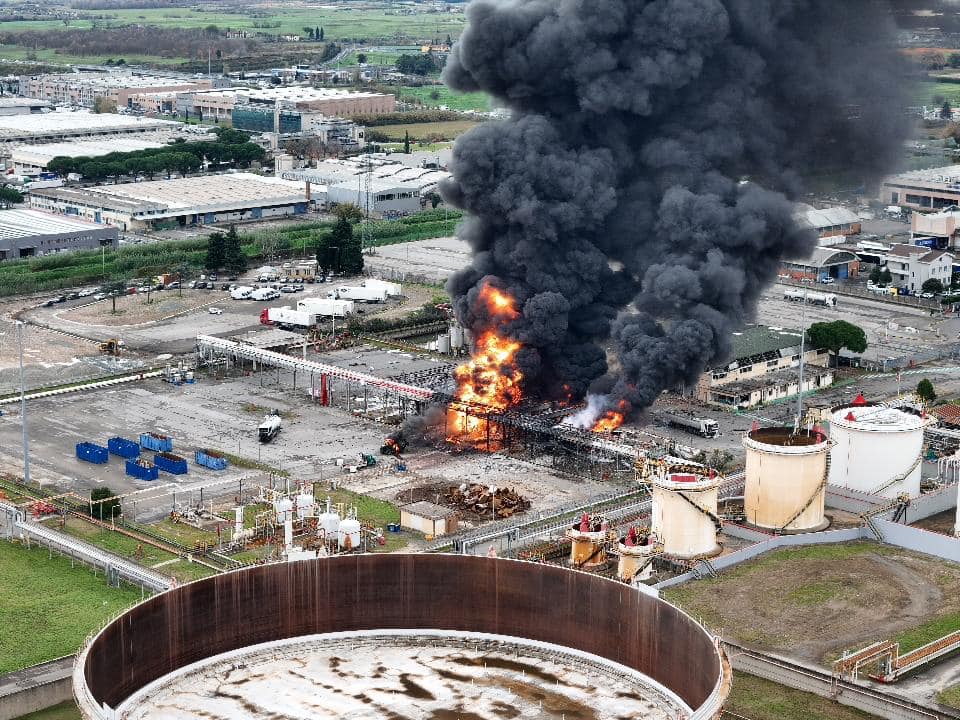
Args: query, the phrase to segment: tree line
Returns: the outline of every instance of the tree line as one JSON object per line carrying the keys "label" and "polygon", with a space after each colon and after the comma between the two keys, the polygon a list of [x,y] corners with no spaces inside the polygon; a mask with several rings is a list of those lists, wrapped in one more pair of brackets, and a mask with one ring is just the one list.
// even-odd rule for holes
{"label": "tree line", "polygon": [[463,115],[454,111],[434,110],[386,113],[380,115],[368,114],[358,114],[351,117],[352,122],[365,127],[374,127],[388,125],[398,125],[443,122],[460,120],[465,119]]}
{"label": "tree line", "polygon": [[261,161],[265,155],[264,149],[250,141],[247,134],[231,129],[221,129],[215,142],[205,141],[188,142],[180,140],[164,147],[128,152],[116,152],[94,158],[82,156],[76,157],[57,156],[47,164],[47,170],[65,176],[74,172],[89,180],[101,180],[105,178],[118,178],[124,175],[145,175],[152,178],[159,173],[186,173],[199,169],[205,159],[212,164],[228,164],[244,167],[255,161]]}
{"label": "tree line", "polygon": [[421,53],[419,54],[404,54],[399,56],[396,61],[395,65],[398,71],[405,74],[418,75],[424,76],[442,71],[443,63],[431,53]]}

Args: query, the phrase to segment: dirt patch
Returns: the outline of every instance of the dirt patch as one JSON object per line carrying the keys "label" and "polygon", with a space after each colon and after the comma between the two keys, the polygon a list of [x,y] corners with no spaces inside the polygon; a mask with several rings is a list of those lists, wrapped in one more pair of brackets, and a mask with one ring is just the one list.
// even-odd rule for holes
{"label": "dirt patch", "polygon": [[171,315],[195,309],[217,300],[222,300],[225,294],[218,291],[184,290],[181,296],[175,289],[155,292],[124,296],[116,298],[116,313],[113,313],[113,304],[109,299],[74,308],[67,309],[57,314],[60,318],[85,325],[128,326],[158,321]]}
{"label": "dirt patch", "polygon": [[912,523],[912,526],[953,537],[954,532],[954,527],[956,520],[956,510],[949,510]]}
{"label": "dirt patch", "polygon": [[725,572],[713,580],[694,582],[666,592],[665,597],[734,639],[761,649],[782,651],[811,661],[826,662],[843,650],[861,647],[871,642],[889,638],[939,616],[960,610],[960,567],[894,548],[868,543],[851,543],[839,545],[804,547],[774,552]]}

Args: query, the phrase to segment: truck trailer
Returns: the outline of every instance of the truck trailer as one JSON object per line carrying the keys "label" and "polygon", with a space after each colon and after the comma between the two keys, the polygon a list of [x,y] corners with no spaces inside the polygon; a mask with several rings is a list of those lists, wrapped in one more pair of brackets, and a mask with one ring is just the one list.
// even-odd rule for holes
{"label": "truck trailer", "polygon": [[720,434],[718,423],[714,420],[681,415],[679,414],[670,413],[665,415],[666,420],[670,426],[679,428],[699,435],[705,438],[717,438]]}
{"label": "truck trailer", "polygon": [[388,296],[387,289],[380,287],[346,286],[342,286],[328,293],[328,298],[342,300],[352,300],[358,302],[374,303],[385,302]]}
{"label": "truck trailer", "polygon": [[275,413],[268,415],[258,427],[258,433],[259,441],[264,443],[269,442],[277,436],[281,428],[281,417]]}
{"label": "truck trailer", "polygon": [[297,302],[297,310],[325,317],[344,317],[354,313],[354,302],[350,300],[339,300],[327,298],[306,298]]}
{"label": "truck trailer", "polygon": [[364,287],[369,288],[380,288],[384,289],[389,297],[398,297],[402,295],[402,286],[398,283],[389,282],[377,279],[367,279],[363,284]]}
{"label": "truck trailer", "polygon": [[810,304],[828,307],[837,307],[837,296],[831,293],[824,293],[812,291],[806,291],[799,289],[791,289],[789,288],[784,290],[784,299],[796,302],[803,302],[805,297],[808,304]]}
{"label": "truck trailer", "polygon": [[284,328],[290,327],[305,328],[314,327],[319,321],[319,317],[317,314],[299,310],[295,310],[288,306],[284,306],[279,308],[266,308],[261,311],[260,316],[260,323],[266,325],[276,324]]}

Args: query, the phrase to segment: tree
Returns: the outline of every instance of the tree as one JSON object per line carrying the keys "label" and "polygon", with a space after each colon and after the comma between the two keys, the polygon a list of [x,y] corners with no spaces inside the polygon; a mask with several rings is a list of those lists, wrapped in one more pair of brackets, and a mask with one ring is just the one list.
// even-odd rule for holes
{"label": "tree", "polygon": [[841,349],[845,348],[855,353],[863,353],[867,347],[867,338],[863,329],[846,321],[839,320],[827,323],[813,323],[807,331],[807,337],[812,347],[819,349],[823,348],[828,350],[837,357]]}
{"label": "tree", "polygon": [[117,112],[117,105],[115,101],[109,98],[101,96],[96,96],[94,99],[93,108],[93,112],[98,114],[115,113]]}
{"label": "tree", "polygon": [[335,212],[338,219],[332,230],[320,238],[317,249],[317,257],[318,265],[324,273],[335,272],[342,272],[348,274],[359,274],[363,268],[363,259],[360,241],[354,237],[354,223],[362,219],[362,213],[355,205],[347,204],[337,205]]}
{"label": "tree", "polygon": [[224,253],[223,266],[232,274],[238,274],[244,271],[247,266],[247,259],[242,249],[241,242],[234,225],[231,225],[227,233],[224,237]]}
{"label": "tree", "polygon": [[917,397],[923,402],[928,403],[936,399],[937,395],[930,380],[924,377],[918,384],[916,390]]}
{"label": "tree", "polygon": [[[102,520],[109,520],[116,514],[114,509],[122,507],[120,499],[115,497],[115,493],[108,487],[104,486],[93,489],[90,494],[92,512],[91,513],[92,517]],[[94,504],[95,501],[103,501],[98,503]]]}
{"label": "tree", "polygon": [[9,186],[0,187],[0,201],[7,203],[22,203],[24,199],[22,194],[14,188]]}
{"label": "tree", "polygon": [[226,239],[223,233],[219,232],[214,232],[209,236],[208,241],[207,253],[205,263],[205,268],[209,271],[215,271],[224,266],[226,245]]}
{"label": "tree", "polygon": [[121,295],[125,292],[126,286],[124,282],[120,281],[115,281],[105,285],[101,289],[101,291],[109,295],[111,299],[112,307],[112,313],[116,314],[116,297]]}
{"label": "tree", "polygon": [[220,28],[214,24],[210,24],[204,28],[204,34],[210,37],[215,37],[220,35]]}
{"label": "tree", "polygon": [[938,279],[934,278],[930,278],[923,283],[921,289],[925,293],[942,294],[944,290],[943,283]]}
{"label": "tree", "polygon": [[319,41],[323,41],[324,39],[324,30],[323,28],[318,26],[315,31],[315,38]]}
{"label": "tree", "polygon": [[951,53],[948,58],[948,63],[950,67],[955,68],[960,68],[960,53]]}
{"label": "tree", "polygon": [[892,274],[888,268],[884,268],[881,273],[880,280],[881,284],[886,286],[893,282],[893,278]]}
{"label": "tree", "polygon": [[409,132],[405,131],[403,148],[405,154],[410,154],[410,141]]}
{"label": "tree", "polygon": [[944,100],[944,101],[941,107],[940,114],[941,119],[948,120],[952,118],[952,109],[950,104],[948,100]]}
{"label": "tree", "polygon": [[879,266],[874,268],[871,272],[869,276],[869,281],[875,285],[879,284],[881,280],[881,271]]}
{"label": "tree", "polygon": [[368,59],[368,57],[366,53],[358,53],[357,56],[357,60],[358,64],[362,65],[367,63]]}
{"label": "tree", "polygon": [[303,27],[304,34],[311,40],[315,39],[314,38],[314,29],[311,27]]}

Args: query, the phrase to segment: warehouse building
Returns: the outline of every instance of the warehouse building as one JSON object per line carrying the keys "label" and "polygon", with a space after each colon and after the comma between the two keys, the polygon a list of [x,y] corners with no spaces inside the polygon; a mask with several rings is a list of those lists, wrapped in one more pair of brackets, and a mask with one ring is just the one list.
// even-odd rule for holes
{"label": "warehouse building", "polygon": [[117,247],[119,235],[117,228],[95,224],[87,221],[27,209],[0,210],[0,260],[16,259],[84,249],[94,249],[102,246]]}
{"label": "warehouse building", "polygon": [[817,246],[808,258],[785,259],[781,264],[781,273],[797,281],[809,280],[814,281],[819,281],[831,279],[842,280],[854,277],[859,273],[860,263],[860,258],[851,251],[833,246]]}
{"label": "warehouse building", "polygon": [[54,107],[48,102],[29,98],[5,96],[0,98],[0,116],[40,114],[51,111]]}
{"label": "warehouse building", "polygon": [[122,136],[99,136],[73,141],[38,144],[27,144],[11,147],[7,167],[13,166],[15,172],[19,175],[34,175],[46,171],[49,163],[56,157],[81,157],[92,158],[99,157],[115,152],[131,152],[164,147],[179,139],[191,142],[216,139],[205,130],[194,126],[184,126],[173,130],[158,130]]}
{"label": "warehouse building", "polygon": [[[178,100],[178,108],[182,115],[188,112],[191,117],[200,117],[222,121],[232,121],[234,110],[239,107],[248,112],[253,107],[268,108],[271,112],[279,105],[283,110],[316,113],[329,117],[346,117],[362,114],[381,114],[395,112],[397,99],[391,94],[352,91],[341,89],[294,86],[265,89],[245,89],[237,88],[183,93]],[[296,120],[289,116],[286,122],[295,124]]]}
{"label": "warehouse building", "polygon": [[173,228],[208,224],[237,222],[306,213],[310,206],[304,183],[246,173],[198,176],[149,182],[131,183],[83,188],[51,188],[32,191],[29,198],[31,207],[48,212],[83,218],[93,222],[116,225],[123,230]]}
{"label": "warehouse building", "polygon": [[960,164],[932,169],[908,172],[885,179],[881,186],[880,200],[884,205],[905,207],[913,210],[925,212],[944,209],[953,206],[960,206]]}
{"label": "warehouse building", "polygon": [[107,113],[98,114],[83,112],[53,112],[42,114],[0,116],[0,143],[7,145],[31,143],[49,143],[84,138],[109,136],[120,137],[179,127],[180,123],[155,119]]}
{"label": "warehouse building", "polygon": [[857,214],[843,207],[832,207],[819,209],[806,205],[802,205],[796,217],[800,222],[810,226],[817,232],[820,238],[843,237],[860,234],[862,229],[862,222]]}
{"label": "warehouse building", "polygon": [[198,77],[167,75],[162,76],[156,75],[114,71],[104,72],[53,74],[20,78],[20,93],[26,97],[43,100],[59,105],[92,107],[96,98],[102,97],[113,101],[117,107],[129,107],[131,95],[153,92],[188,91],[230,86],[229,80]]}
{"label": "warehouse building", "polygon": [[[755,325],[733,334],[729,361],[717,365],[703,373],[693,393],[701,401],[725,406],[748,407],[795,395],[798,385],[797,368],[800,360],[801,331]],[[804,362],[808,367],[805,372],[804,392],[826,386],[833,382],[832,372],[825,367],[829,365],[829,352],[825,349],[805,347]]]}

